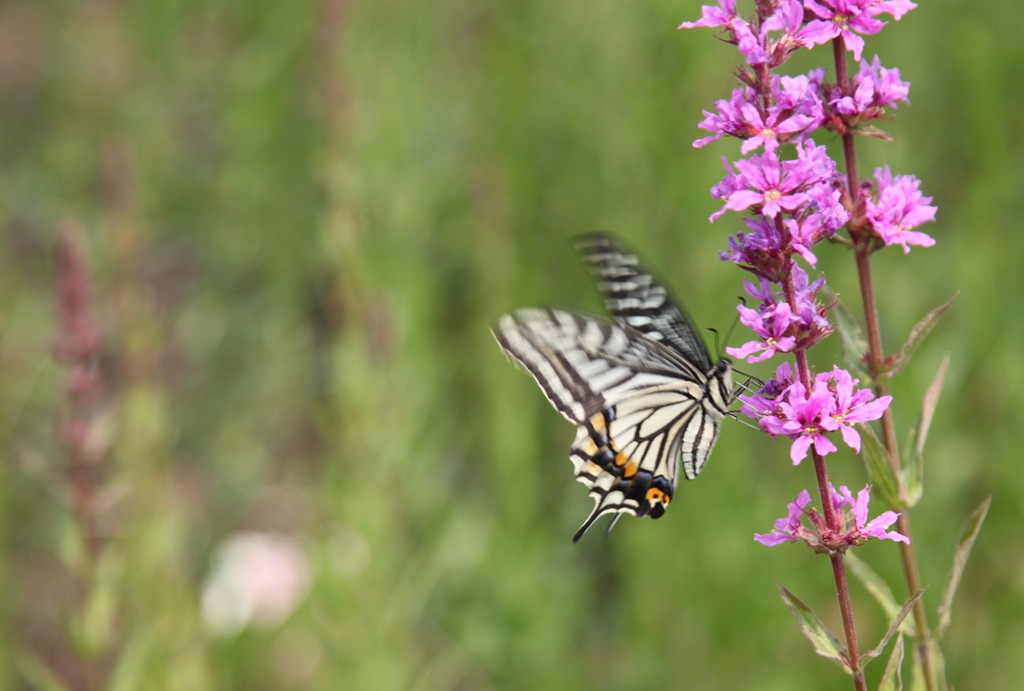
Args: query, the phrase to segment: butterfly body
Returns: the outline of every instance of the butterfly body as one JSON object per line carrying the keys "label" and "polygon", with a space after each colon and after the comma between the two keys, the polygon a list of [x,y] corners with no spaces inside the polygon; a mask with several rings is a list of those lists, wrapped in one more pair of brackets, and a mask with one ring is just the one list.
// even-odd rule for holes
{"label": "butterfly body", "polygon": [[625,252],[607,235],[590,235],[580,241],[580,249],[597,278],[613,321],[558,309],[526,308],[501,317],[493,334],[504,352],[535,379],[547,398],[560,414],[579,428],[570,453],[576,479],[587,486],[596,506],[573,538],[577,541],[601,515],[609,513],[660,518],[673,497],[680,465],[689,480],[701,471],[715,442],[720,423],[733,399],[730,362],[724,358],[712,364],[701,339],[665,290],[632,254]]}

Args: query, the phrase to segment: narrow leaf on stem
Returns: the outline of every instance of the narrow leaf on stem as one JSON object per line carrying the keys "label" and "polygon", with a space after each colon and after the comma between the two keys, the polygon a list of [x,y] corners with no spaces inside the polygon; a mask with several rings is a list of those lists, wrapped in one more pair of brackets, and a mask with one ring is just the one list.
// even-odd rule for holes
{"label": "narrow leaf on stem", "polygon": [[923,595],[924,591],[920,590],[913,595],[903,606],[892,621],[886,633],[876,647],[862,653],[861,658],[861,668],[865,667],[871,660],[879,656],[884,650],[893,636],[898,632],[904,620],[911,611],[916,601]]}
{"label": "narrow leaf on stem", "polygon": [[833,318],[836,330],[840,334],[841,352],[844,363],[848,368],[856,372],[859,378],[869,386],[873,383],[872,379],[866,368],[864,359],[868,349],[867,339],[862,329],[856,319],[840,300],[838,296],[826,287],[823,291],[825,299],[831,306],[830,314]]}
{"label": "narrow leaf on stem", "polygon": [[879,684],[879,691],[902,691],[902,686],[901,669],[904,653],[904,645],[903,636],[901,635],[896,639],[892,653],[888,661]]}
{"label": "narrow leaf on stem", "polygon": [[900,373],[908,363],[914,353],[929,333],[937,324],[939,319],[958,297],[958,291],[945,303],[927,313],[912,329],[907,340],[895,357],[886,375],[890,378]]}
{"label": "narrow leaf on stem", "polygon": [[900,480],[892,462],[889,452],[875,434],[872,428],[866,424],[860,424],[856,426],[860,433],[862,442],[862,454],[873,488],[881,493],[883,498],[889,506],[901,511],[906,507],[901,498],[902,494]]}
{"label": "narrow leaf on stem", "polygon": [[908,439],[907,452],[904,457],[908,459],[907,465],[903,468],[902,498],[904,505],[908,508],[917,504],[923,493],[924,465],[924,446],[926,442],[948,368],[950,358],[947,352],[935,377],[926,392],[923,400],[921,413],[916,425],[912,429]]}
{"label": "narrow leaf on stem", "polygon": [[840,641],[824,624],[814,611],[781,583],[776,581],[784,602],[797,619],[804,634],[812,644],[816,653],[841,665],[843,669],[852,674],[848,661],[849,657],[847,649]]}
{"label": "narrow leaf on stem", "polygon": [[991,501],[990,495],[981,504],[971,515],[966,522],[961,532],[954,555],[952,571],[937,612],[939,619],[935,634],[936,639],[940,639],[950,624],[952,603],[972,548],[986,517]]}

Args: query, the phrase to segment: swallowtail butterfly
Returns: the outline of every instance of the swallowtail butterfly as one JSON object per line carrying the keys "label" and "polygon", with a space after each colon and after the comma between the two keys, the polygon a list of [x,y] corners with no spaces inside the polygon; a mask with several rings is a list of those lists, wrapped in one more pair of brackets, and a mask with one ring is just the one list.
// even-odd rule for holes
{"label": "swallowtail butterfly", "polygon": [[723,358],[712,364],[705,345],[680,308],[633,254],[625,251],[604,233],[582,236],[577,246],[598,282],[613,321],[559,309],[527,308],[502,316],[493,332],[505,355],[534,378],[555,410],[579,427],[570,454],[577,480],[587,486],[596,506],[573,537],[575,542],[605,513],[615,514],[609,530],[623,513],[661,518],[673,496],[680,465],[687,479],[694,479],[704,466],[715,443],[721,421],[734,398],[730,360]]}

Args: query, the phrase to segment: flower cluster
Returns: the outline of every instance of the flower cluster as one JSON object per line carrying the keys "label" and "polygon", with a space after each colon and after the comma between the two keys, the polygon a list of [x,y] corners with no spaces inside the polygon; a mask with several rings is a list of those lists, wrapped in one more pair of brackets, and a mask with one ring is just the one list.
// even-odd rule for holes
{"label": "flower cluster", "polygon": [[868,520],[869,489],[865,486],[854,499],[851,491],[844,485],[838,489],[831,487],[832,504],[836,515],[841,516],[840,525],[838,530],[829,527],[821,514],[814,507],[808,508],[811,502],[810,493],[806,490],[801,491],[796,500],[788,505],[788,515],[777,520],[774,531],[764,534],[755,534],[755,541],[767,546],[774,546],[787,542],[803,541],[815,551],[831,554],[842,553],[850,547],[862,544],[870,538],[891,540],[899,542],[909,543],[909,538],[897,532],[885,530],[898,520],[899,514],[891,511],[884,512],[872,520]]}
{"label": "flower cluster", "polygon": [[839,431],[842,441],[856,452],[860,452],[861,442],[860,435],[853,425],[878,419],[891,403],[891,396],[876,397],[871,390],[857,387],[859,380],[852,378],[849,372],[838,367],[814,377],[810,390],[799,381],[794,381],[791,365],[786,361],[778,367],[774,378],[768,380],[757,394],[740,396],[744,415],[757,419],[761,428],[772,436],[783,435],[792,439],[791,458],[795,466],[803,460],[812,446],[819,455],[824,456],[836,451],[838,447],[825,435]]}
{"label": "flower cluster", "polygon": [[[683,23],[680,28],[711,27],[721,29],[724,42],[735,45],[747,63],[736,72],[742,84],[705,114],[699,126],[710,134],[694,142],[698,148],[728,136],[740,139],[743,158],[731,162],[723,158],[727,175],[710,192],[723,206],[711,216],[712,223],[730,211],[745,213],[746,230],[730,237],[722,258],[753,274],[744,287],[757,304],[739,304],[740,321],[756,336],[738,348],[726,348],[731,356],[751,362],[764,361],[778,354],[806,351],[832,332],[827,306],[820,298],[825,279],[807,274],[818,265],[814,247],[827,239],[876,250],[886,246],[931,246],[935,240],[913,228],[934,219],[936,211],[913,176],[893,175],[887,167],[877,170],[873,179],[854,189],[825,149],[811,139],[818,130],[881,136],[873,123],[908,98],[909,86],[895,69],[884,68],[878,57],[862,61],[863,35],[876,34],[885,24],[882,15],[898,19],[916,6],[908,0],[755,0],[755,15],[746,19],[738,14],[735,0],[720,0],[719,5],[703,7],[701,20]],[[813,447],[820,457],[837,450],[830,436],[837,434],[857,451],[861,440],[853,424],[878,419],[891,402],[888,396],[876,400],[869,390],[856,388],[857,381],[839,367],[813,377],[807,370],[795,378],[784,364],[776,377],[755,395],[741,397],[744,413],[757,419],[763,431],[792,439],[791,458],[798,464]],[[799,76],[781,76],[772,72],[797,51],[839,38],[860,63],[858,72],[842,85],[828,82],[823,68]],[[850,236],[836,237],[844,226]]]}
{"label": "flower cluster", "polygon": [[[885,166],[856,189],[813,136],[818,130],[886,138],[875,123],[909,98],[909,84],[901,80],[899,70],[884,67],[878,57],[862,61],[863,36],[877,33],[884,25],[883,14],[898,20],[916,6],[908,0],[756,0],[754,17],[740,17],[734,0],[720,0],[718,6],[703,6],[701,20],[683,23],[680,28],[711,27],[721,29],[723,40],[737,47],[746,64],[736,72],[742,85],[704,114],[699,126],[709,134],[693,142],[699,148],[727,137],[738,138],[743,159],[723,161],[727,174],[711,191],[723,206],[711,216],[712,223],[731,211],[744,213],[746,229],[730,237],[722,257],[752,274],[744,289],[757,304],[739,304],[740,321],[754,333],[754,338],[727,353],[750,362],[761,362],[780,354],[804,352],[831,333],[828,309],[819,299],[825,279],[811,276],[805,267],[817,268],[816,245],[830,239],[871,251],[892,245],[931,247],[935,240],[915,228],[934,219],[936,210],[913,176],[895,175]],[[743,413],[755,419],[766,433],[791,439],[790,458],[797,465],[813,450],[820,458],[837,451],[836,438],[858,452],[862,442],[855,425],[880,418],[891,402],[891,396],[877,397],[839,366],[815,375],[804,364],[797,375],[787,361],[756,393],[740,396]],[[871,537],[906,541],[905,536],[884,531],[898,517],[889,511],[871,522],[867,521],[867,487],[855,499],[846,487],[831,493],[836,516],[849,509],[838,530],[808,506],[811,497],[804,491],[772,532],[756,538],[766,545],[801,539],[818,550],[835,553]],[[860,64],[857,74],[828,82],[824,68],[799,76],[781,76],[772,72],[798,50],[838,39]],[[836,237],[845,226],[848,237]]]}

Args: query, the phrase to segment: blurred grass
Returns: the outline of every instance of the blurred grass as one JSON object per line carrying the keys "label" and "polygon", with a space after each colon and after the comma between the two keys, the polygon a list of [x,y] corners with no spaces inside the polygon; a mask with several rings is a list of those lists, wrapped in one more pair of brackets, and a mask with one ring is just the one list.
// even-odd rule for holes
{"label": "blurred grass", "polygon": [[[728,328],[742,275],[715,257],[735,225],[706,225],[722,155],[736,156],[730,143],[694,151],[700,110],[730,90],[733,54],[708,33],[673,31],[679,21],[699,15],[697,2],[368,2],[105,2],[9,2],[0,7],[0,220],[4,229],[0,269],[2,489],[4,649],[33,652],[70,679],[77,669],[67,641],[68,555],[74,547],[53,430],[60,406],[60,373],[48,354],[54,335],[52,248],[61,219],[74,219],[86,230],[98,285],[110,394],[102,420],[112,448],[104,478],[108,552],[98,590],[117,600],[114,623],[96,624],[119,649],[112,688],[382,689],[517,688],[842,688],[839,673],[811,652],[775,592],[776,577],[835,622],[831,579],[821,559],[752,543],[813,475],[789,467],[785,448],[737,424],[728,425],[701,482],[682,486],[672,512],[661,522],[623,520],[611,539],[568,540],[592,503],[572,480],[565,450],[573,433],[499,354],[486,329],[501,311],[531,303],[598,309],[598,302],[566,239],[594,227],[615,230],[652,259],[700,324]],[[944,648],[950,679],[959,688],[1002,688],[1023,675],[1024,547],[1018,537],[1024,481],[1019,463],[1022,325],[1011,308],[1022,292],[1024,152],[1017,134],[1024,112],[1018,4],[985,0],[968,5],[936,0],[867,43],[912,83],[911,102],[888,127],[899,143],[863,142],[861,164],[917,173],[940,207],[936,249],[877,258],[884,335],[892,349],[923,313],[959,290],[960,299],[895,386],[897,422],[906,430],[945,351],[952,352],[951,370],[929,444],[926,496],[912,517],[929,606],[937,605],[960,522],[990,492],[995,500],[967,571]],[[216,543],[239,528],[301,534],[314,561],[315,585],[301,609],[278,630],[215,639],[202,627],[198,593]],[[841,294],[856,296],[852,262],[839,248],[824,249],[821,268]],[[886,624],[865,593],[854,590],[862,645],[880,638]],[[895,550],[874,544],[863,551],[900,591]],[[14,656],[0,656],[0,682],[4,688],[31,688]],[[860,486],[865,474],[842,453],[832,464],[835,481]]]}

